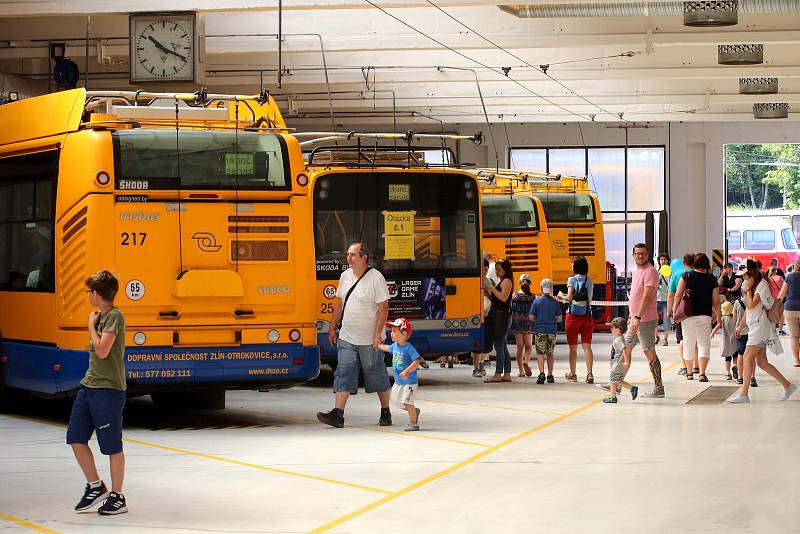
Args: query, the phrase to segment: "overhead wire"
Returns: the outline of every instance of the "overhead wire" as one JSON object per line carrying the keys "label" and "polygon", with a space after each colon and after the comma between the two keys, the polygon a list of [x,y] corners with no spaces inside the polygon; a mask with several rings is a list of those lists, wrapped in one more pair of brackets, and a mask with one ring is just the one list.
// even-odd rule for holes
{"label": "overhead wire", "polygon": [[517,85],[524,90],[552,105],[570,114],[585,120],[591,120],[589,117],[573,111],[541,95],[505,73],[500,69],[494,68],[451,47],[445,43],[418,29],[409,23],[391,13],[371,0],[364,0],[364,1],[393,19],[415,32],[427,38],[442,47],[458,55],[463,58],[491,71],[509,80]]}
{"label": "overhead wire", "polygon": [[547,73],[546,69],[533,65],[524,59],[494,42],[469,26],[436,4],[431,0],[425,0],[429,4],[458,24],[462,26],[489,44],[530,67],[540,72],[546,76],[552,81],[582,100],[600,110],[604,113],[617,117],[617,114],[607,110],[601,106],[592,102],[586,98],[579,94],[551,75]]}

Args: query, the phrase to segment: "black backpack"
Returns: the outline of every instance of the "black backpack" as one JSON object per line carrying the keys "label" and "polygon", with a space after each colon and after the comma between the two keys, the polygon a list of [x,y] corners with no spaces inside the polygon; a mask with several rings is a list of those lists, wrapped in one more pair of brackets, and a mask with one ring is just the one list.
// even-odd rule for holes
{"label": "black backpack", "polygon": [[[584,280],[580,288],[576,290],[573,296],[573,301],[586,302],[588,303],[589,300],[588,291],[586,287],[586,280]],[[576,281],[576,287],[579,282]]]}

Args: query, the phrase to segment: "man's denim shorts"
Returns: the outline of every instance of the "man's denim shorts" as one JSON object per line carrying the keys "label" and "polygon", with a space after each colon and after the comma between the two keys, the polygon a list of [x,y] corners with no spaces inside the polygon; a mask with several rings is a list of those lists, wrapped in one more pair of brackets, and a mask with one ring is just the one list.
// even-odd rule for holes
{"label": "man's denim shorts", "polygon": [[66,439],[67,444],[88,444],[92,434],[96,433],[99,446],[103,455],[110,455],[123,451],[122,438],[123,411],[126,399],[126,392],[107,388],[90,388],[81,386],[74,401],[69,421]]}
{"label": "man's denim shorts", "polygon": [[359,369],[363,372],[365,389],[366,393],[383,392],[390,389],[389,377],[384,359],[384,353],[370,345],[354,345],[339,338],[337,342],[338,356],[338,364],[334,375],[333,392],[347,391],[356,395],[358,388]]}

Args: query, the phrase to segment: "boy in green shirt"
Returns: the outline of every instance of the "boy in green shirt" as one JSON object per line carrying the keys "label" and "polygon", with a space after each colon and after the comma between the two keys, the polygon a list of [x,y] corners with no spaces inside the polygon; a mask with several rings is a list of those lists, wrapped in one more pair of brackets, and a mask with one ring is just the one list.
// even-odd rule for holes
{"label": "boy in green shirt", "polygon": [[[113,304],[120,284],[113,274],[104,270],[93,275],[84,282],[90,305],[100,309],[90,313],[88,323],[90,342],[89,366],[72,407],[66,441],[71,445],[77,461],[87,481],[83,497],[75,507],[76,512],[83,512],[102,502],[102,506],[98,510],[99,515],[114,515],[127,512],[126,501],[121,492],[124,478],[125,460],[122,445],[122,415],[126,397],[126,384],[124,359],[125,339],[125,321],[123,315]],[[107,487],[100,479],[88,441],[95,431],[101,452],[109,456],[112,485],[112,491],[108,492]]]}

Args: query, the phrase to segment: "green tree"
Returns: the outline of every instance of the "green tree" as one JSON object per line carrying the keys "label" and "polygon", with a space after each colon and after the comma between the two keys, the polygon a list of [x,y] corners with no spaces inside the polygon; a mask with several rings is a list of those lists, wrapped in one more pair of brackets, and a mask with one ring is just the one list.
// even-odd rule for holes
{"label": "green tree", "polygon": [[770,171],[791,168],[781,166],[780,158],[789,158],[791,154],[783,154],[777,147],[797,147],[797,145],[775,145],[743,144],[739,145],[727,145],[725,167],[727,182],[727,206],[742,206],[753,210],[777,208],[784,207],[784,192],[790,187],[786,183],[792,180],[782,175],[775,175],[772,179],[767,179]]}
{"label": "green tree", "polygon": [[785,207],[791,209],[800,208],[800,144],[770,144],[763,146],[767,154],[771,155],[775,165],[769,168],[764,177],[764,183],[775,185],[783,194]]}

